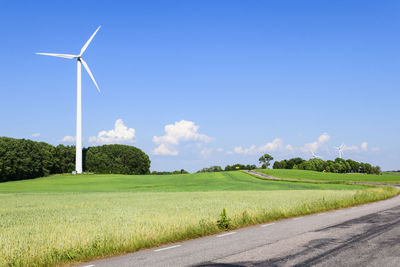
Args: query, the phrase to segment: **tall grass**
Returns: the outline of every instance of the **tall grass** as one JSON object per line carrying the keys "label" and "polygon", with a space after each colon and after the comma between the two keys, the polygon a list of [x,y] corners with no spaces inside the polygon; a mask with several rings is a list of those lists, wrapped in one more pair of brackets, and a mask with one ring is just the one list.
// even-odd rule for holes
{"label": "tall grass", "polygon": [[234,228],[327,210],[334,209],[387,198],[398,193],[397,189],[390,187],[378,187],[358,190],[301,190],[249,191],[187,192],[150,192],[66,193],[34,193],[0,194],[0,266],[48,266],[129,252],[170,242],[221,232],[217,225],[222,209],[226,209],[230,227]]}

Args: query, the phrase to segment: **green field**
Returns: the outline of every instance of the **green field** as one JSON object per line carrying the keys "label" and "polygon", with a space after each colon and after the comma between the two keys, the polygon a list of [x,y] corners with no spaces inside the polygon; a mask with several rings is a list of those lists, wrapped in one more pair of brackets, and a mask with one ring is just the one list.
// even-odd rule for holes
{"label": "green field", "polygon": [[141,176],[117,175],[62,175],[24,181],[0,183],[0,266],[48,266],[129,252],[174,241],[197,237],[222,231],[215,225],[224,207],[232,221],[229,228],[233,228],[326,210],[339,208],[382,199],[395,195],[398,191],[392,187],[373,187],[359,185],[298,183],[267,181],[255,178],[245,172],[231,172],[157,176],[153,175]]}
{"label": "green field", "polygon": [[257,169],[253,171],[265,174],[275,177],[289,179],[305,180],[325,181],[348,182],[365,182],[388,183],[400,183],[400,175],[396,174],[375,175],[373,174],[347,173],[349,174],[323,172],[311,171],[300,170],[290,169]]}
{"label": "green field", "polygon": [[400,172],[396,171],[385,171],[387,172],[382,172],[382,175],[400,175]]}
{"label": "green field", "polygon": [[[333,190],[340,189],[356,189],[353,187],[349,187],[345,185],[322,185],[306,183],[300,183],[274,182],[257,179],[245,173],[237,171],[232,172],[202,173],[174,175],[136,175],[132,176],[126,175],[83,175],[79,176],[69,175],[59,175],[29,180],[25,180],[12,182],[0,183],[0,192],[14,193],[31,192],[180,192],[211,191],[246,190],[300,190],[329,189]],[[363,186],[359,186],[356,188],[363,188]]]}

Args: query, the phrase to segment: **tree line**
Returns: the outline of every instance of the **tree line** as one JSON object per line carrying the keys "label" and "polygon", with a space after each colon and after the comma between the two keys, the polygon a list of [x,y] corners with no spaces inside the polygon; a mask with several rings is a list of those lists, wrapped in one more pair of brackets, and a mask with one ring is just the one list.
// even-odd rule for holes
{"label": "tree line", "polygon": [[[377,174],[381,174],[381,170],[380,166],[373,166],[368,163],[358,162],[350,159],[344,160],[346,159],[337,158],[334,160],[329,160],[325,161],[321,159],[317,158],[313,158],[309,160],[305,160],[299,157],[294,158],[281,160],[282,161],[275,161],[273,165],[273,169],[291,169],[310,170],[323,172],[344,173],[356,173]],[[218,172],[222,171],[243,170],[250,170],[258,168],[256,165],[251,165],[235,164],[231,166],[227,165],[223,170],[221,166],[212,166],[208,168],[203,168],[197,172]],[[269,167],[271,162],[274,158],[268,154],[264,154],[259,158],[259,162],[263,165],[260,167],[265,169]]]}
{"label": "tree line", "polygon": [[306,170],[321,171],[337,173],[357,173],[376,174],[380,174],[381,170],[380,166],[373,166],[368,163],[359,162],[349,159],[336,158],[334,161],[330,160],[325,161],[325,160],[314,158],[307,160],[300,158],[291,158],[293,159],[279,161],[275,161],[273,165],[273,169],[295,169]]}
{"label": "tree line", "polygon": [[189,174],[189,172],[183,169],[179,170],[171,171],[152,171],[151,174],[154,175],[163,175],[180,174]]}
{"label": "tree line", "polygon": [[[71,173],[75,168],[75,146],[53,145],[43,142],[37,142],[30,140],[5,137],[0,137],[0,182],[28,179],[46,176],[51,174],[66,173]],[[85,148],[83,150],[83,165],[84,171],[99,173],[130,174],[150,174],[150,160],[147,154],[135,147],[126,145],[104,145]]]}
{"label": "tree line", "polygon": [[249,170],[256,169],[257,167],[256,165],[252,165],[248,164],[248,165],[239,164],[235,164],[233,165],[226,165],[224,169],[220,166],[212,166],[208,168],[204,168],[198,171],[197,172],[197,173],[214,172],[228,171],[239,170]]}

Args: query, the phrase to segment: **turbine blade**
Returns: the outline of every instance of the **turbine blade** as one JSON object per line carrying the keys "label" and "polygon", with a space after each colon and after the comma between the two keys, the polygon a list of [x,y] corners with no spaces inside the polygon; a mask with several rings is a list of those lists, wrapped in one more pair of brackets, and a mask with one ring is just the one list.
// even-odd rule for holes
{"label": "turbine blade", "polygon": [[80,59],[84,67],[88,73],[95,85],[98,91],[100,92],[100,90],[90,70],[86,62],[81,58]]}
{"label": "turbine blade", "polygon": [[63,54],[47,53],[37,53],[35,54],[42,55],[51,56],[65,58],[69,59],[73,59],[78,57],[77,55]]}
{"label": "turbine blade", "polygon": [[82,48],[79,56],[81,56],[85,51],[88,46],[96,34],[98,30],[99,30],[101,26],[100,25],[97,29],[92,35]]}

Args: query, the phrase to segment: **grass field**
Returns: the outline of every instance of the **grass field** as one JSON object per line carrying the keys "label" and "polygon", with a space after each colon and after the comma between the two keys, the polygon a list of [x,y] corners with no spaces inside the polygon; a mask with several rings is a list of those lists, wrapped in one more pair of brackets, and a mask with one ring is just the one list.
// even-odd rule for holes
{"label": "grass field", "polygon": [[389,183],[400,183],[400,175],[396,174],[375,175],[371,174],[361,174],[357,173],[351,174],[331,173],[325,172],[309,171],[290,169],[257,169],[253,171],[265,174],[275,177],[282,178],[304,180],[326,181],[349,182],[353,181],[356,182],[366,182]]}
{"label": "grass field", "polygon": [[326,210],[344,207],[386,198],[395,195],[398,191],[392,187],[382,187],[372,188],[359,185],[298,183],[267,181],[255,178],[243,172],[226,172],[202,174],[157,176],[99,175],[83,175],[77,176],[63,175],[24,181],[0,183],[0,266],[48,266],[128,252],[169,242],[202,236],[221,231],[215,223],[224,207],[231,221],[232,228]]}
{"label": "grass field", "polygon": [[[59,175],[29,180],[25,180],[13,182],[0,183],[0,192],[14,193],[31,192],[180,192],[211,191],[244,190],[301,190],[308,189],[310,190],[319,189],[323,190],[328,189],[334,190],[339,189],[354,189],[356,188],[343,185],[322,185],[306,183],[297,184],[284,182],[273,182],[257,179],[245,173],[237,171],[231,172],[203,173],[172,175],[137,175],[133,176],[125,175],[84,175],[80,176],[68,175]],[[357,188],[363,188],[362,185]]]}
{"label": "grass field", "polygon": [[382,172],[383,175],[400,175],[400,172],[396,171],[385,171],[387,172]]}

